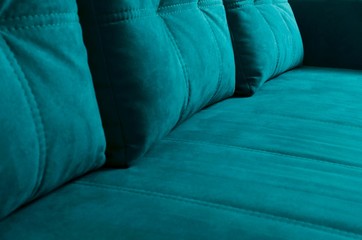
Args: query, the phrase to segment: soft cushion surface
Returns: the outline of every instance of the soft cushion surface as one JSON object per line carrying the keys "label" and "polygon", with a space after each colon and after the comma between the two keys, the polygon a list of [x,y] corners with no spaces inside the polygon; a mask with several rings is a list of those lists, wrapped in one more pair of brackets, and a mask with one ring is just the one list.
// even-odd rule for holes
{"label": "soft cushion surface", "polygon": [[303,43],[293,13],[287,0],[224,0],[230,30],[232,37],[234,47],[236,68],[236,93],[243,96],[248,96],[254,94],[257,89],[261,87],[264,82],[280,74],[301,64],[303,59]]}
{"label": "soft cushion surface", "polygon": [[0,3],[0,154],[0,219],[8,214],[22,204],[57,187],[63,183],[103,164],[104,158],[105,141],[91,78],[77,14],[76,2],[59,0],[46,1],[34,0],[23,1],[19,0],[5,0]]}
{"label": "soft cushion surface", "polygon": [[108,160],[112,166],[120,166],[142,155],[156,141],[161,138],[177,125],[205,106],[212,104],[233,94],[235,82],[234,63],[233,53],[223,5],[221,0],[182,0],[144,1],[122,0],[96,1],[78,0],[81,19],[84,29],[84,35],[90,59],[91,68],[94,80],[107,140]]}
{"label": "soft cushion surface", "polygon": [[356,0],[290,0],[290,4],[293,9],[304,43],[305,55],[304,64],[314,66],[334,67],[358,69],[362,69],[362,1]]}
{"label": "soft cushion surface", "polygon": [[[361,71],[309,68],[289,72],[268,83],[252,98],[238,98],[226,100],[200,112],[177,128],[142,158],[132,163],[128,170],[102,170],[85,177],[18,211],[0,224],[0,239],[190,239],[232,239],[303,240],[307,239],[322,240],[362,239],[362,164],[361,160],[362,130],[362,103],[359,99],[362,93]],[[344,85],[336,84],[343,79]]]}

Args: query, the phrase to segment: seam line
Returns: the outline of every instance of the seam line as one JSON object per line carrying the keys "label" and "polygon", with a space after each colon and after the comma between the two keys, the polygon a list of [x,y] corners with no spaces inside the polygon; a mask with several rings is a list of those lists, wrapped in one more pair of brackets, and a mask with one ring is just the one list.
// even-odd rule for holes
{"label": "seam line", "polygon": [[36,128],[39,145],[39,161],[37,178],[36,185],[33,189],[31,196],[34,196],[40,188],[44,177],[47,165],[47,160],[46,162],[47,154],[47,141],[43,119],[37,102],[33,91],[25,75],[20,66],[17,62],[15,55],[11,49],[6,39],[2,37],[2,39],[8,51],[5,55],[23,91],[23,93],[32,113],[34,123]]}
{"label": "seam line", "polygon": [[[296,57],[298,56],[297,52],[301,52],[298,49],[297,44],[295,43],[292,31],[292,27],[290,26],[289,26],[288,22],[293,24],[297,25],[296,21],[294,17],[295,16],[291,17],[290,13],[285,9],[280,6],[281,5],[276,4],[273,6],[277,9],[279,9],[279,11],[278,11],[281,16],[283,20],[286,24],[291,35],[293,40],[292,42],[293,46],[293,64],[292,66],[294,67],[299,66],[297,65],[301,63],[297,60],[301,58]],[[299,32],[298,26],[297,28],[298,32]],[[290,6],[289,3],[288,5]],[[288,20],[289,17],[289,22]]]}
{"label": "seam line", "polygon": [[[295,116],[290,116],[286,115],[269,113],[263,112],[259,112],[256,114],[261,115],[277,117],[292,119],[301,120],[305,121],[316,122],[334,126],[336,126],[344,128],[352,128],[360,130],[362,130],[362,126],[353,125],[347,124],[342,124],[335,122],[328,121],[315,119],[311,119],[303,117]],[[214,113],[234,113],[236,112],[230,111],[211,111]],[[205,108],[204,112],[206,110]]]}
{"label": "seam line", "polygon": [[276,58],[277,57],[275,66],[273,74],[272,73],[271,78],[275,76],[277,72],[279,66],[280,60],[280,49],[275,32],[274,31],[271,26],[270,22],[267,20],[265,16],[259,8],[258,11],[269,27],[271,31],[274,38],[275,45],[276,45],[277,54]]}
{"label": "seam line", "polygon": [[[112,11],[98,15],[98,16],[103,17],[113,15],[115,14],[118,15],[122,13],[131,12],[141,12],[147,10],[151,11],[156,12],[160,10],[173,8],[174,7],[178,7],[188,5],[194,5],[196,6],[197,4],[193,2],[188,2],[190,3],[185,2],[187,3],[182,3],[167,5],[161,6],[154,8],[128,8]],[[200,0],[199,3],[204,6],[214,5],[218,5],[222,6],[222,3],[219,1],[211,1],[203,0],[205,1]]]}
{"label": "seam line", "polygon": [[182,55],[181,50],[176,40],[166,22],[162,17],[160,17],[163,24],[164,24],[167,34],[173,45],[177,55],[178,61],[182,69],[184,76],[184,80],[186,88],[186,96],[183,108],[180,115],[179,122],[183,119],[185,113],[189,105],[191,93],[192,92],[190,84],[189,74],[187,70],[187,67],[184,61],[184,59]]}
{"label": "seam line", "polygon": [[360,239],[361,235],[356,233],[346,231],[329,226],[325,226],[297,219],[293,219],[285,216],[280,216],[269,213],[264,212],[240,207],[218,203],[204,201],[199,199],[168,194],[153,191],[149,191],[141,189],[130,188],[111,185],[105,184],[98,184],[90,182],[81,181],[79,182],[71,183],[74,185],[78,185],[88,187],[94,187],[100,189],[121,192],[136,194],[142,195],[150,197],[155,197],[168,200],[172,200],[180,202],[202,206],[207,207],[212,209],[216,209],[235,212],[236,211],[242,214],[247,215],[253,217],[275,221],[281,223],[312,229],[336,235],[338,235],[355,239]]}
{"label": "seam line", "polygon": [[[177,13],[181,13],[187,11],[194,10],[198,10],[197,4],[193,3],[193,4],[188,3],[180,5],[190,5],[190,7],[183,9],[177,9],[169,11],[161,11],[165,8],[153,9],[149,9],[145,8],[139,9],[124,9],[119,11],[101,15],[96,19],[101,18],[99,25],[100,24],[104,26],[110,25],[122,22],[145,18],[148,17],[154,17],[170,15]],[[202,3],[202,7],[206,8],[217,7],[223,6],[219,3],[215,3],[211,2],[211,3],[207,5]],[[164,9],[170,9],[170,7]]]}
{"label": "seam line", "polygon": [[219,69],[218,80],[217,84],[216,89],[211,98],[209,101],[208,105],[211,104],[216,101],[216,96],[218,95],[222,81],[223,77],[223,67],[224,65],[222,57],[221,49],[217,40],[216,37],[215,31],[213,30],[211,25],[209,21],[206,16],[206,14],[202,9],[201,7],[199,8],[202,16],[209,28],[213,39],[217,48],[218,55]]}
{"label": "seam line", "polygon": [[60,23],[48,24],[42,24],[26,26],[16,27],[12,27],[0,26],[0,30],[6,32],[16,31],[20,30],[24,30],[41,29],[49,29],[55,27],[57,27],[75,25],[80,24],[76,21],[73,22]]}
{"label": "seam line", "polygon": [[277,5],[272,5],[276,10],[278,14],[281,18],[284,23],[290,34],[291,40],[291,44],[293,49],[292,50],[292,62],[291,66],[293,67],[297,65],[296,62],[296,47],[295,42],[293,36],[293,34],[287,20],[285,18],[283,13],[285,13],[285,11]]}
{"label": "seam line", "polygon": [[29,15],[17,16],[6,17],[0,18],[0,22],[9,21],[21,20],[39,18],[43,17],[60,16],[67,16],[69,15],[74,16],[72,15],[77,16],[77,13],[73,11],[66,11],[62,12],[54,12],[38,14]]}
{"label": "seam line", "polygon": [[283,4],[288,4],[288,1],[282,0],[280,1],[275,1],[271,3],[257,3],[251,2],[237,1],[233,2],[225,3],[225,6],[226,10],[241,9],[248,6],[261,6],[266,5]]}
{"label": "seam line", "polygon": [[338,166],[355,170],[360,171],[362,170],[362,167],[354,165],[343,164],[343,163],[327,161],[322,159],[313,158],[309,158],[301,156],[292,155],[287,153],[268,151],[270,150],[259,149],[250,147],[240,146],[230,145],[215,143],[201,141],[193,140],[186,140],[168,137],[165,138],[160,141],[166,141],[178,143],[191,144],[199,144],[205,146],[217,146],[232,149],[244,150],[247,151],[259,153],[266,154],[283,157],[291,157],[291,158],[304,160],[322,162],[320,163],[329,164],[334,166]]}

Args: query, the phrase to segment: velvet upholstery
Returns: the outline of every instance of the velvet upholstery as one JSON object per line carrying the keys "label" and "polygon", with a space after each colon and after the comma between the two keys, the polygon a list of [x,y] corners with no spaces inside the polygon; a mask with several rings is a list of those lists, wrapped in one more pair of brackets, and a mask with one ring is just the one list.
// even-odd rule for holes
{"label": "velvet upholstery", "polygon": [[243,96],[249,96],[254,94],[257,89],[261,87],[264,82],[276,76],[301,64],[303,59],[303,45],[300,33],[291,8],[287,0],[224,0],[228,21],[233,43],[235,55],[236,73],[236,94]]}
{"label": "velvet upholstery", "polygon": [[152,144],[163,137],[181,122],[187,119],[202,108],[232,95],[235,87],[234,58],[222,0],[178,0],[150,1],[116,0],[102,1],[78,0],[81,20],[84,31],[84,36],[89,55],[91,68],[107,140],[107,161],[112,166],[124,166],[132,160],[136,159],[149,149]]}
{"label": "velvet upholstery", "polygon": [[362,1],[356,0],[290,0],[290,2],[300,29],[304,44],[305,52],[304,65],[319,66],[345,68],[358,69],[362,69]]}
{"label": "velvet upholstery", "polygon": [[[165,138],[157,143],[144,157],[132,162],[130,168],[123,170],[103,169],[75,181],[52,194],[18,211],[0,223],[0,240],[25,239],[188,239],[303,240],[307,239],[322,240],[362,239],[362,177],[361,147],[362,137],[362,101],[355,101],[362,93],[360,78],[362,71],[306,67],[290,71],[269,82],[251,98],[236,98],[225,100],[198,113],[175,129]],[[346,84],[338,84],[342,78]]]}
{"label": "velvet upholstery", "polygon": [[[129,119],[127,132],[148,130],[147,134],[163,130],[158,139],[154,136],[132,149],[133,155],[127,169],[103,168],[81,175],[104,162],[104,138],[92,87],[74,1],[1,0],[0,8],[0,240],[124,239],[128,240],[171,239],[316,240],[362,240],[362,124],[362,101],[362,70],[313,67],[301,67],[286,72],[267,82],[250,98],[231,98],[218,102],[235,83],[215,86],[215,75],[223,73],[223,78],[233,75],[234,64],[226,61],[231,53],[230,43],[226,50],[218,47],[227,46],[228,34],[224,32],[225,15],[219,1],[203,0],[196,1],[184,0],[173,1],[165,0],[130,0],[116,1],[112,0],[98,1],[79,1],[87,45],[91,54],[90,61],[109,142],[122,144],[114,130],[122,130],[115,106],[126,99],[110,93],[121,91],[129,97],[134,92],[140,99],[141,107],[135,105],[133,110],[142,109],[143,119]],[[332,58],[308,63],[355,68],[359,57],[347,51],[338,61],[341,45],[327,52],[310,52],[306,54],[327,55]],[[158,101],[174,106],[183,98],[182,109],[176,115],[170,110],[155,107],[155,99],[134,89],[152,90]],[[341,11],[359,2],[347,0],[315,1],[303,0],[305,4],[329,2]],[[358,25],[355,35],[345,27],[346,38],[329,42],[334,44],[342,40],[345,44],[356,44],[351,36],[358,37]],[[299,23],[298,14],[310,14],[299,1],[293,1]],[[185,98],[186,83],[200,91],[195,95],[191,89],[187,105]],[[108,80],[141,79],[124,85],[111,84]],[[171,115],[175,118],[175,127],[169,132],[165,123]],[[172,41],[174,49],[165,44],[157,48],[140,47]],[[337,22],[346,24],[345,18],[358,20],[354,7],[350,15]],[[210,20],[210,28],[202,26],[196,15]],[[113,165],[123,165],[116,155],[122,152],[110,154]],[[180,75],[187,72],[192,82],[184,81]],[[306,35],[301,27],[303,37],[324,35],[311,32]],[[197,70],[188,63],[194,63],[202,69],[197,73],[189,70]],[[172,27],[162,28],[156,18]],[[146,36],[133,42],[133,35]],[[108,73],[116,73],[117,78],[108,78]],[[188,52],[196,43],[196,37],[200,46]],[[158,115],[162,111],[171,111],[169,115]],[[124,61],[119,55],[138,62]],[[338,17],[338,11],[325,6]],[[211,29],[219,33],[214,40]],[[266,9],[273,1],[264,1]],[[159,122],[150,125],[157,115]],[[130,110],[126,109],[122,114],[127,117]],[[236,7],[245,1],[234,1]],[[172,74],[164,82],[164,74]],[[148,74],[132,71],[137,68]],[[121,37],[117,28],[124,29]],[[146,109],[147,103],[156,108]],[[154,71],[148,67],[154,62]],[[215,56],[220,49],[220,59]],[[207,98],[212,92],[216,97]],[[336,36],[342,29],[336,28]],[[347,55],[357,58],[349,60]],[[355,45],[355,52],[361,50]],[[95,18],[89,17],[93,11]],[[205,85],[208,80],[212,86]]]}
{"label": "velvet upholstery", "polygon": [[46,1],[34,0],[23,1],[19,0],[2,0],[0,6],[0,158],[0,220],[21,205],[52,190],[68,181],[104,164],[105,159],[104,155],[105,141],[87,59],[80,26],[78,19],[76,2],[71,0],[67,1],[59,0]]}

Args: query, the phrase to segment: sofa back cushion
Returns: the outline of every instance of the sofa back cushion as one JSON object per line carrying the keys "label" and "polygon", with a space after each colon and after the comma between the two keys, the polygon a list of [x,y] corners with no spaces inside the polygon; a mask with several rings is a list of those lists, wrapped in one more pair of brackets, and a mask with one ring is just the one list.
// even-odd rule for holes
{"label": "sofa back cushion", "polygon": [[0,157],[0,220],[24,203],[50,191],[64,183],[104,164],[105,141],[89,69],[87,62],[86,52],[82,39],[75,0],[54,0],[50,1],[36,0],[4,0],[0,6]]}
{"label": "sofa back cushion", "polygon": [[234,58],[224,8],[221,0],[165,0],[159,1],[109,0],[105,1],[91,0],[78,0],[81,21],[83,28],[85,41],[88,51],[90,64],[107,139],[107,161],[113,166],[124,166],[130,161],[139,157],[156,141],[166,135],[179,123],[185,120],[202,108],[232,95],[235,87]]}
{"label": "sofa back cushion", "polygon": [[300,33],[291,8],[287,0],[224,0],[229,26],[233,42],[236,66],[236,93],[245,96],[250,96],[266,81],[280,74],[301,64],[303,60],[303,45]]}

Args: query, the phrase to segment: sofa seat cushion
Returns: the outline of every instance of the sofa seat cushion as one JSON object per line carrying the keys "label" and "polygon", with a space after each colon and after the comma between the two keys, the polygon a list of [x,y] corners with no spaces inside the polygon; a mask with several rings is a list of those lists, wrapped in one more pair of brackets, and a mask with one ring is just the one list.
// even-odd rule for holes
{"label": "sofa seat cushion", "polygon": [[102,170],[82,178],[13,214],[0,224],[0,239],[133,239],[330,239],[362,239],[362,187],[362,163],[361,159],[362,129],[362,102],[358,100],[362,93],[361,71],[315,68],[302,68],[288,72],[270,82],[252,98],[236,98],[223,101],[200,112],[177,128],[143,157],[135,162],[126,170]]}

